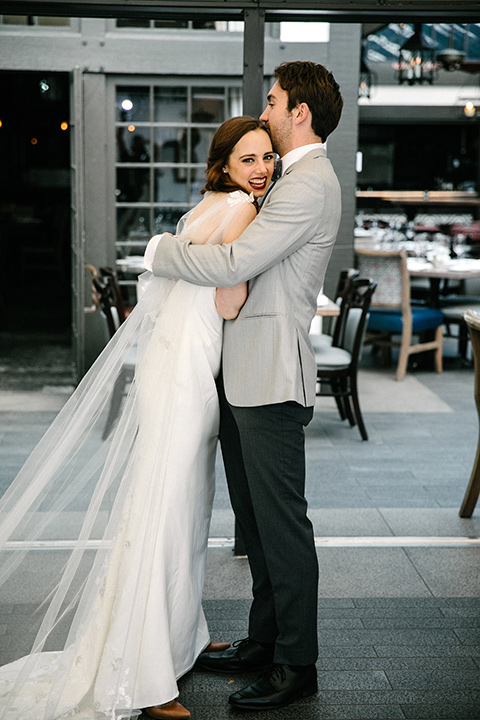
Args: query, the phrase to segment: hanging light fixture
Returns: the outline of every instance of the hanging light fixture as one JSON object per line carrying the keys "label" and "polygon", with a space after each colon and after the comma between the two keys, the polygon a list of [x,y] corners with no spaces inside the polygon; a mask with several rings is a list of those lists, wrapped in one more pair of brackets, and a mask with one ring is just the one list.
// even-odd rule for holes
{"label": "hanging light fixture", "polygon": [[422,36],[422,23],[415,23],[414,28],[414,33],[399,50],[397,77],[398,84],[408,83],[409,85],[420,84],[432,84],[436,78],[437,74],[437,65],[435,59],[435,44],[430,38]]}

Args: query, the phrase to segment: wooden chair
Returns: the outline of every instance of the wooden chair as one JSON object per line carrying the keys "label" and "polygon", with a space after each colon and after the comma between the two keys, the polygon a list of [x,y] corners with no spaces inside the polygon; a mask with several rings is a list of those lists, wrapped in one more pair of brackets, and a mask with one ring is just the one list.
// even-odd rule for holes
{"label": "wooden chair", "polygon": [[99,275],[92,280],[93,289],[95,293],[100,311],[106,320],[109,337],[112,338],[114,334],[124,320],[124,317],[118,312],[116,295],[114,289],[110,280]]}
{"label": "wooden chair", "polygon": [[340,338],[343,332],[346,318],[346,306],[343,305],[343,301],[350,287],[352,280],[358,276],[358,270],[350,268],[341,271],[338,280],[334,299],[340,308],[340,314],[334,318],[329,329],[332,332],[324,333],[310,333],[310,340],[315,351],[319,350],[323,347],[338,346]]}
{"label": "wooden chair", "polygon": [[[457,295],[441,300],[440,307],[444,315],[445,336],[458,339],[458,355],[466,361],[467,355],[469,332],[468,327],[464,318],[466,312],[473,311],[479,314],[480,310],[480,299],[478,296]],[[458,334],[452,333],[452,327],[458,327]]]}
{"label": "wooden chair", "polygon": [[[469,331],[472,347],[475,372],[475,383],[474,394],[477,411],[480,420],[480,315],[470,309],[464,313],[464,319]],[[459,514],[463,518],[471,517],[480,493],[480,434],[475,459],[470,479]]]}
{"label": "wooden chair", "polygon": [[[366,278],[354,278],[351,282],[342,303],[345,319],[343,331],[338,346],[326,346],[315,350],[318,388],[317,395],[334,397],[342,420],[348,418],[349,422],[352,427],[357,424],[363,440],[368,440],[368,436],[361,412],[358,394],[358,385],[357,381],[358,367],[369,311],[372,296],[376,287],[376,282]],[[326,391],[325,384],[331,389]],[[353,406],[353,412],[350,403],[350,398]]]}
{"label": "wooden chair", "polygon": [[112,298],[117,309],[119,325],[123,323],[134,307],[125,303],[123,297],[122,290],[118,278],[117,272],[110,267],[105,266],[99,268],[99,275],[105,282],[109,284]]}
{"label": "wooden chair", "polygon": [[[371,308],[367,332],[366,343],[382,348],[383,359],[391,358],[391,347],[399,347],[400,351],[396,374],[396,380],[403,380],[406,374],[409,355],[435,350],[435,370],[442,373],[443,314],[440,310],[411,304],[410,289],[410,278],[407,266],[407,254],[403,251],[386,251],[363,249],[357,249],[358,268],[362,275],[374,278],[377,282],[377,290]],[[413,336],[420,336],[419,342],[413,343]],[[425,339],[426,334],[433,335],[435,339]],[[394,336],[400,336],[400,342],[395,340]]]}

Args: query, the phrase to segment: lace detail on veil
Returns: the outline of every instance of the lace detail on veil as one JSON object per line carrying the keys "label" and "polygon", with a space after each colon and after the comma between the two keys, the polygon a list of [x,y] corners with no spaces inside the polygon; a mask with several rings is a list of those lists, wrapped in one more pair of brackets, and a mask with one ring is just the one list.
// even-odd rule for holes
{"label": "lace detail on veil", "polygon": [[[0,668],[0,718],[7,720],[51,720],[68,715],[92,720],[97,711],[114,719],[122,711],[132,711],[137,681],[135,666],[123,659],[135,657],[142,650],[137,645],[137,630],[148,602],[149,573],[156,562],[154,554],[135,556],[132,532],[137,552],[143,534],[155,521],[157,509],[148,496],[137,498],[134,481],[140,464],[151,462],[141,420],[143,402],[159,398],[152,418],[159,417],[162,439],[167,448],[170,417],[175,410],[174,401],[162,389],[175,387],[177,367],[173,359],[184,338],[173,334],[163,339],[171,345],[161,368],[148,364],[150,342],[162,342],[162,313],[181,284],[146,273],[139,279],[145,289],[132,313],[106,347],[50,427],[0,501],[0,603],[11,604],[19,597],[38,608],[31,616],[33,648],[29,656]],[[193,242],[221,242],[226,228],[245,203],[253,201],[248,194],[237,191],[231,194],[205,193],[205,210],[192,219],[195,209],[181,219],[176,232]],[[116,602],[115,583],[109,583],[109,575],[126,572],[126,566],[133,572],[132,586],[139,589],[124,636],[107,642],[108,629],[115,621]],[[107,439],[102,438],[111,401],[119,377],[132,363],[135,371],[116,426]],[[106,677],[110,695],[107,706],[96,706],[92,688],[99,674]],[[196,295],[185,293],[186,301],[175,305],[179,328],[192,310]],[[157,479],[163,463],[160,449],[154,459]],[[165,689],[166,701],[175,696],[175,686]],[[108,668],[99,665],[100,659],[109,657]],[[207,631],[201,616],[198,624]],[[158,492],[158,479],[151,489]]]}

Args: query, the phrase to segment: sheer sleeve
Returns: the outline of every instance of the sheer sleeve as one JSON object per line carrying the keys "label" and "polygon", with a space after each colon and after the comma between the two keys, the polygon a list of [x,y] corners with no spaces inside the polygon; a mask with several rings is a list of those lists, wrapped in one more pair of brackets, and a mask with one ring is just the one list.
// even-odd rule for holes
{"label": "sheer sleeve", "polygon": [[239,190],[227,194],[221,193],[206,193],[204,201],[206,205],[205,210],[189,221],[189,213],[181,219],[177,228],[177,235],[194,244],[221,244],[232,222],[244,211],[245,205],[253,203],[253,194],[248,194]]}

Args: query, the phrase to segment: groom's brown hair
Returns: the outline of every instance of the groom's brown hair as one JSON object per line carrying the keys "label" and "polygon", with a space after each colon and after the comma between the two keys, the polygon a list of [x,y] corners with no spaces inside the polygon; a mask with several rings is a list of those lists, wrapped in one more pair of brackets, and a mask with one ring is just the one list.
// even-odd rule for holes
{"label": "groom's brown hair", "polygon": [[343,106],[343,100],[339,86],[332,74],[322,65],[309,61],[294,61],[283,63],[275,68],[274,73],[281,88],[288,93],[288,111],[292,110],[301,103],[306,103],[312,115],[312,130],[324,142],[335,129],[339,122]]}

